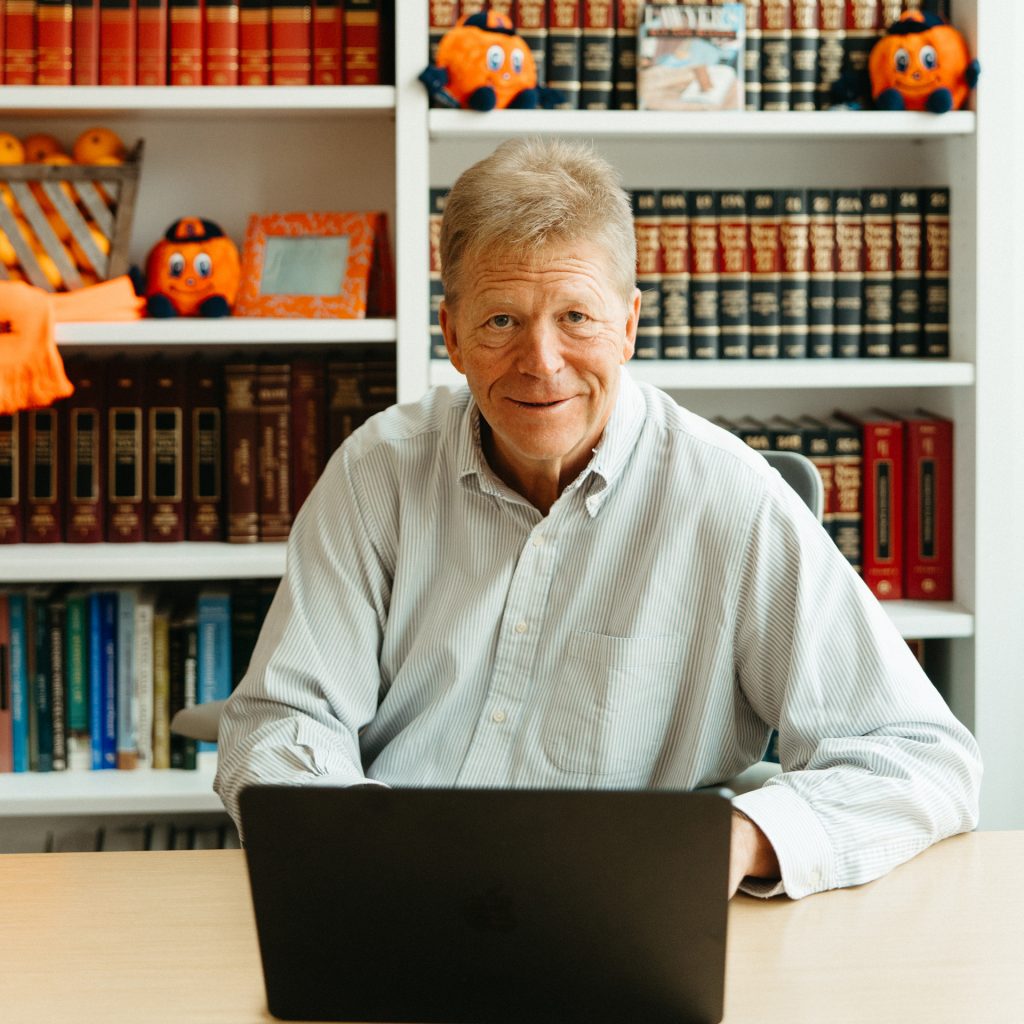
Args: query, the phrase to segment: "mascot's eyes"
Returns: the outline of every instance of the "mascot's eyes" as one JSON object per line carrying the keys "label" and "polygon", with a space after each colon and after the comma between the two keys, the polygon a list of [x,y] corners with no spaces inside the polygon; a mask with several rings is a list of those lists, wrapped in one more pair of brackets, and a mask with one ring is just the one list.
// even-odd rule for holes
{"label": "mascot's eyes", "polygon": [[926,69],[931,70],[935,69],[938,65],[938,60],[937,53],[934,47],[930,45],[925,45],[920,52],[920,59],[922,64]]}
{"label": "mascot's eyes", "polygon": [[180,277],[183,273],[185,268],[185,257],[179,252],[173,252],[168,263],[169,273],[172,278]]}
{"label": "mascot's eyes", "polygon": [[201,252],[194,258],[194,267],[198,275],[202,278],[210,277],[212,273],[212,259],[207,253]]}
{"label": "mascot's eyes", "polygon": [[504,62],[504,51],[500,45],[493,45],[488,48],[486,55],[486,62],[487,68],[491,71],[496,71],[500,70]]}
{"label": "mascot's eyes", "polygon": [[903,73],[907,71],[909,66],[910,60],[907,50],[900,48],[894,53],[894,63],[897,71]]}
{"label": "mascot's eyes", "polygon": [[513,70],[516,74],[521,74],[523,70],[525,59],[523,51],[518,47],[512,50],[510,57]]}

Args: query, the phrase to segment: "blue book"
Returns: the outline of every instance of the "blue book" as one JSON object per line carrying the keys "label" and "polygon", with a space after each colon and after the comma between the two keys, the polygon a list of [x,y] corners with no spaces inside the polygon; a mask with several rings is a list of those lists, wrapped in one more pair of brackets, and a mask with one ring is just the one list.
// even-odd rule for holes
{"label": "blue book", "polygon": [[29,768],[29,723],[28,718],[29,684],[27,658],[27,603],[25,593],[11,591],[8,596],[10,639],[11,673],[12,745],[12,766],[14,772],[27,772]]}
{"label": "blue book", "polygon": [[117,768],[117,730],[116,707],[117,666],[116,645],[117,617],[117,593],[108,591],[95,591],[88,594],[89,632],[89,696],[91,767],[95,770]]}
{"label": "blue book", "polygon": [[[203,703],[225,699],[230,695],[232,680],[231,639],[231,601],[229,592],[220,590],[204,590],[199,593],[197,604],[198,654],[196,703]],[[198,751],[216,750],[216,744],[204,741],[199,744]]]}

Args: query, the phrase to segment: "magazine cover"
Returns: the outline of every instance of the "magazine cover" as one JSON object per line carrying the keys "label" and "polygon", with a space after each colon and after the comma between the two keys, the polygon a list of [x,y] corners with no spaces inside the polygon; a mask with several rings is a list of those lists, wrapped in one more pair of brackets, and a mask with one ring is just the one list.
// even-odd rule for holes
{"label": "magazine cover", "polygon": [[744,104],[745,6],[741,3],[728,3],[720,6],[692,4],[646,5],[638,25],[637,82],[639,110],[743,110]]}

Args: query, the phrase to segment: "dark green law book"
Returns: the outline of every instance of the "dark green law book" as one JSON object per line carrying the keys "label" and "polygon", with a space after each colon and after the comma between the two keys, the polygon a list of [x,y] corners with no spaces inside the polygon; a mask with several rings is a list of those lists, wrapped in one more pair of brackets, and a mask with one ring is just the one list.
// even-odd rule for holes
{"label": "dark green law book", "polygon": [[746,194],[741,189],[715,192],[720,258],[719,279],[719,356],[725,359],[745,359],[750,357],[751,351],[749,235]]}
{"label": "dark green law book", "polygon": [[925,236],[923,318],[923,354],[928,357],[948,357],[950,342],[950,297],[949,286],[950,264],[950,188],[932,188],[923,191]]}
{"label": "dark green law book", "polygon": [[836,241],[834,198],[830,190],[810,190],[808,194],[809,220],[809,281],[808,286],[809,356],[820,358],[833,357],[835,330]]}
{"label": "dark green law book", "polygon": [[660,196],[657,190],[633,190],[631,195],[637,252],[637,286],[642,294],[634,358],[642,360],[660,359],[662,355],[662,284],[660,228],[661,220]]}
{"label": "dark green law book", "polygon": [[714,192],[707,190],[687,192],[690,227],[690,295],[691,359],[718,359],[720,330],[719,323],[719,245],[716,209]]}
{"label": "dark green law book", "polygon": [[863,330],[864,237],[861,190],[836,190],[834,194],[836,246],[835,309],[835,331],[833,355],[839,358],[858,358],[861,354],[861,341]]}
{"label": "dark green law book", "polygon": [[922,283],[924,234],[920,191],[913,188],[898,188],[893,190],[892,197],[894,229],[893,332],[893,351],[896,356],[913,358],[921,356],[922,314]]}
{"label": "dark green law book", "polygon": [[894,295],[894,227],[891,189],[886,188],[864,190],[862,195],[864,244],[863,326],[861,355],[870,358],[890,358],[893,354]]}
{"label": "dark green law book", "polygon": [[780,329],[780,348],[782,358],[806,358],[809,352],[810,318],[810,219],[807,190],[793,189],[781,191],[779,200],[781,220],[780,238],[781,242]]}
{"label": "dark green law book", "polygon": [[690,264],[689,221],[686,192],[682,190],[662,190],[661,195],[661,218],[659,235],[662,267],[661,290],[661,337],[662,359],[689,359],[691,352],[690,294]]}
{"label": "dark green law book", "polygon": [[750,242],[750,284],[749,288],[751,356],[758,359],[777,358],[780,353],[781,320],[780,293],[782,266],[782,255],[780,235],[781,226],[778,201],[779,193],[773,189],[747,191],[746,195]]}

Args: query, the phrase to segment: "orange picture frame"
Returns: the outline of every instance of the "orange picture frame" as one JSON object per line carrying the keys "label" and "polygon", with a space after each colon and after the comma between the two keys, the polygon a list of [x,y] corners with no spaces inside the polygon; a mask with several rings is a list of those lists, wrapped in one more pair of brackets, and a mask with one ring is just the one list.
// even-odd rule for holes
{"label": "orange picture frame", "polygon": [[252,215],[249,219],[242,250],[240,287],[234,309],[235,316],[291,318],[363,318],[369,315],[385,315],[385,308],[373,308],[389,301],[380,298],[382,281],[390,275],[386,214],[379,212],[290,212]]}

